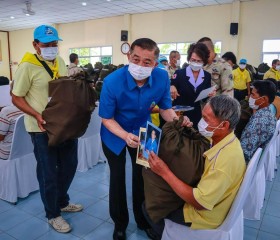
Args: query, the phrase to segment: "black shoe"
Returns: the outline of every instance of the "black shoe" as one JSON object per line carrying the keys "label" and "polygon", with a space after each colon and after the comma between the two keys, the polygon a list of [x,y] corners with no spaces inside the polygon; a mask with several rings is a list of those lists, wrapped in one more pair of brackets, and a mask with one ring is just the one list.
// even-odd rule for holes
{"label": "black shoe", "polygon": [[126,240],[126,232],[124,231],[117,231],[115,228],[113,235],[113,240]]}
{"label": "black shoe", "polygon": [[152,228],[146,228],[148,229],[143,229],[143,232],[144,230],[146,234],[150,239],[155,240],[159,240],[160,239],[156,233]]}

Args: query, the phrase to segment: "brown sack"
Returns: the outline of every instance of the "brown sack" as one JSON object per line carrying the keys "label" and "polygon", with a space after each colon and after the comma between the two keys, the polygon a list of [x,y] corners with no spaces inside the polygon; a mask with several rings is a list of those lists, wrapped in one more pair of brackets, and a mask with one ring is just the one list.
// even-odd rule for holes
{"label": "brown sack", "polygon": [[95,107],[96,95],[95,91],[90,86],[86,79],[85,73],[82,72],[70,77],[62,77],[49,82],[49,95],[51,99],[42,114],[42,116],[46,123],[44,127],[47,131],[49,139],[48,146],[55,146],[67,140],[81,137],[85,132],[90,121],[91,115]]}
{"label": "brown sack", "polygon": [[[168,166],[173,173],[182,181],[193,187],[197,185],[204,171],[204,160],[203,153],[209,149],[210,145],[209,141],[193,128],[181,127],[183,117],[180,117],[180,120],[166,123],[163,128],[159,151],[159,156]],[[164,218],[169,214],[183,205],[184,202],[161,177],[154,173],[149,169],[143,168],[142,172],[144,181],[145,204],[147,212],[152,221],[155,223]]]}

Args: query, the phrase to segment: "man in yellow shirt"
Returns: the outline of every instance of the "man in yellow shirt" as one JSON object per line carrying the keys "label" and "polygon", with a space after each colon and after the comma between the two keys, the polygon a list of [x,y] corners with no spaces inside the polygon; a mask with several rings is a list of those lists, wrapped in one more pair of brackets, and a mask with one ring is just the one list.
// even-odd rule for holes
{"label": "man in yellow shirt", "polygon": [[264,78],[263,78],[264,80],[270,78],[272,78],[278,81],[280,80],[280,60],[278,59],[274,59],[272,62],[272,67],[264,74]]}
{"label": "man in yellow shirt", "polygon": [[[198,125],[199,130],[202,135],[212,139],[212,147],[204,153],[205,159],[205,163],[204,172],[198,185],[194,188],[184,183],[173,174],[165,163],[157,156],[153,153],[150,154],[149,163],[152,171],[161,176],[180,197],[185,200],[185,205],[166,217],[179,224],[188,225],[193,229],[214,229],[221,225],[228,213],[242,181],[245,172],[246,166],[242,149],[239,141],[233,131],[239,120],[240,116],[240,106],[237,100],[226,95],[220,95],[210,99],[203,109],[202,114],[202,118]],[[164,220],[151,225],[157,233],[159,238],[161,236],[164,226]]]}
{"label": "man in yellow shirt", "polygon": [[[49,223],[56,231],[65,233],[71,231],[71,227],[61,216],[61,211],[68,212],[76,212],[82,210],[82,205],[69,203],[69,199],[68,190],[76,172],[77,162],[77,139],[72,139],[54,147],[48,147],[48,136],[44,127],[45,122],[42,117],[42,113],[48,102],[48,83],[58,77],[67,75],[67,70],[63,59],[58,56],[58,41],[61,41],[55,28],[45,25],[41,25],[34,30],[34,39],[33,44],[36,54],[28,53],[25,54],[16,72],[14,86],[12,93],[12,100],[15,106],[16,106],[25,113],[25,128],[30,135],[34,146],[34,152],[37,162],[37,177],[39,184],[41,197]],[[50,67],[48,72],[41,63],[45,62]]]}
{"label": "man in yellow shirt", "polygon": [[247,97],[245,96],[250,96],[250,85],[251,79],[250,74],[246,68],[247,60],[245,59],[241,59],[239,63],[239,67],[236,69],[232,71],[233,75],[234,93],[234,98],[235,98],[239,101],[243,100]]}

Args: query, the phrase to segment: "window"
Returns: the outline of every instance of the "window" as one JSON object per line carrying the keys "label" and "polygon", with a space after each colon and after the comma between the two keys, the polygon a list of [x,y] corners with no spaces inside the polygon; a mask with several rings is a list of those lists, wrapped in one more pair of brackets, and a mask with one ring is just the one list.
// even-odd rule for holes
{"label": "window", "polygon": [[[162,43],[158,44],[158,46],[160,50],[160,55],[164,55],[169,61],[169,54],[172,50],[176,50],[180,53],[181,57],[181,61],[183,65],[184,62],[187,62],[187,52],[189,47],[192,42],[187,42],[183,43]],[[221,45],[222,45],[221,41],[217,41],[216,43],[215,41],[215,53],[217,53],[220,57],[221,53]]]}
{"label": "window", "polygon": [[89,63],[91,63],[93,66],[96,62],[100,62],[104,65],[111,64],[112,62],[112,46],[103,46],[105,47],[101,47],[81,48],[73,48],[69,49],[70,54],[73,53],[74,53],[78,54],[79,58],[80,65],[84,66],[85,65]]}
{"label": "window", "polygon": [[272,61],[275,59],[280,59],[280,40],[264,40],[263,43],[263,56],[262,58],[263,62],[268,63],[269,66],[271,66]]}

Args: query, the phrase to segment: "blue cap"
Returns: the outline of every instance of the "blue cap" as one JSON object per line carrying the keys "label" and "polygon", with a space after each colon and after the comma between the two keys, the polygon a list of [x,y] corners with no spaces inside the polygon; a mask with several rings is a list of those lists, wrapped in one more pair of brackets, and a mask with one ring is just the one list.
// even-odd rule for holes
{"label": "blue cap", "polygon": [[247,60],[245,59],[240,59],[239,65],[240,64],[247,64]]}
{"label": "blue cap", "polygon": [[158,63],[161,63],[163,61],[168,61],[166,57],[164,55],[160,55],[158,59]]}
{"label": "blue cap", "polygon": [[57,31],[54,27],[46,25],[42,25],[38,27],[34,30],[34,39],[36,39],[43,43],[47,43],[55,41],[61,41],[63,40],[58,37],[58,33]]}

